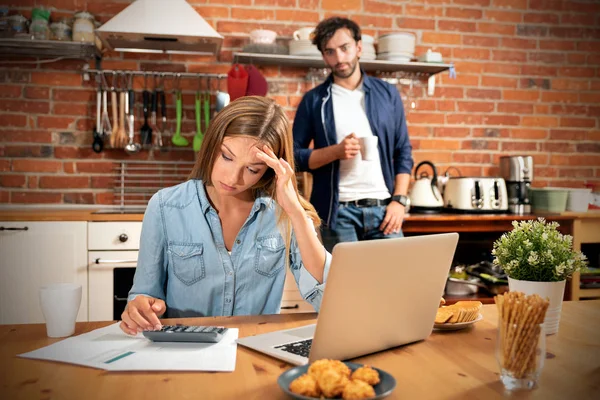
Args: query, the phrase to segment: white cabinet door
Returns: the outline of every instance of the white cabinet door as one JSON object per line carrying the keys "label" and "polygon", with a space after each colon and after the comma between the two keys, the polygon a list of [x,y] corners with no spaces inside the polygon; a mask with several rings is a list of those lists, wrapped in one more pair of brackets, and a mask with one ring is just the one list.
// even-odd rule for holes
{"label": "white cabinet door", "polygon": [[0,222],[0,324],[43,323],[44,319],[39,302],[39,287],[46,284],[63,282],[78,283],[82,285],[82,298],[77,321],[87,321],[88,317],[87,248],[87,222]]}

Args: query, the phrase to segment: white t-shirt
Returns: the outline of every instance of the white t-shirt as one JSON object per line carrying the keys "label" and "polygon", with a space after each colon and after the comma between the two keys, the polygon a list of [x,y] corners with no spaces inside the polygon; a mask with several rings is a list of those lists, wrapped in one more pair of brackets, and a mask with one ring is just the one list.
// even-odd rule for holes
{"label": "white t-shirt", "polygon": [[[340,160],[339,201],[352,201],[366,198],[383,199],[391,197],[383,177],[380,160],[378,151],[375,159],[367,161],[363,160],[359,152],[354,158],[347,160]],[[342,142],[345,137],[353,132],[358,138],[373,135],[367,116],[365,106],[365,95],[361,85],[354,90],[350,90],[336,84],[332,84],[332,93],[333,111],[335,122],[337,139],[337,143]]]}

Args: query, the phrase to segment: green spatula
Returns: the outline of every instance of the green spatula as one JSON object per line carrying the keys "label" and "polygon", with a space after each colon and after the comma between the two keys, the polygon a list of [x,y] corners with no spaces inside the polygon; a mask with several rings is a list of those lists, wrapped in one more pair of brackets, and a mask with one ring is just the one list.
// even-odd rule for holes
{"label": "green spatula", "polygon": [[193,139],[193,149],[196,153],[199,151],[203,140],[203,134],[201,130],[201,97],[199,92],[196,92],[195,99],[195,111],[196,129],[196,133]]}
{"label": "green spatula", "polygon": [[183,147],[188,145],[189,141],[185,137],[181,136],[181,131],[182,109],[182,94],[179,90],[176,95],[176,130],[175,134],[171,138],[173,144],[177,146]]}

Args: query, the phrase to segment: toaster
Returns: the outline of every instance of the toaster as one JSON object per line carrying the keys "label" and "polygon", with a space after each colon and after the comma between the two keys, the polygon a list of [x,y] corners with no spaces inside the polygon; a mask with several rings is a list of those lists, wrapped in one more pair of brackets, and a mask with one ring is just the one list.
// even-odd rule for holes
{"label": "toaster", "polygon": [[506,184],[503,178],[491,177],[451,177],[447,182],[445,186],[443,195],[444,201],[444,207],[449,211],[463,212],[484,213],[504,212],[508,210],[508,200]]}

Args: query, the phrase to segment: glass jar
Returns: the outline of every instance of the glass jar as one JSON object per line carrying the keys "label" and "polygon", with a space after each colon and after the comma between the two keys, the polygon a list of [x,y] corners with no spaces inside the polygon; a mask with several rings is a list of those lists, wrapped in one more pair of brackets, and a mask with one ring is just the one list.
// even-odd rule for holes
{"label": "glass jar", "polygon": [[18,34],[27,33],[28,31],[28,19],[23,16],[19,14],[20,15],[13,15],[9,17],[8,18],[8,23],[13,34]]}
{"label": "glass jar", "polygon": [[55,22],[50,25],[51,39],[55,40],[68,41],[72,41],[72,30],[70,26],[63,22]]}
{"label": "glass jar", "polygon": [[72,41],[79,42],[94,43],[95,39],[94,31],[95,29],[94,19],[93,15],[87,12],[83,11],[75,14],[72,32]]}

